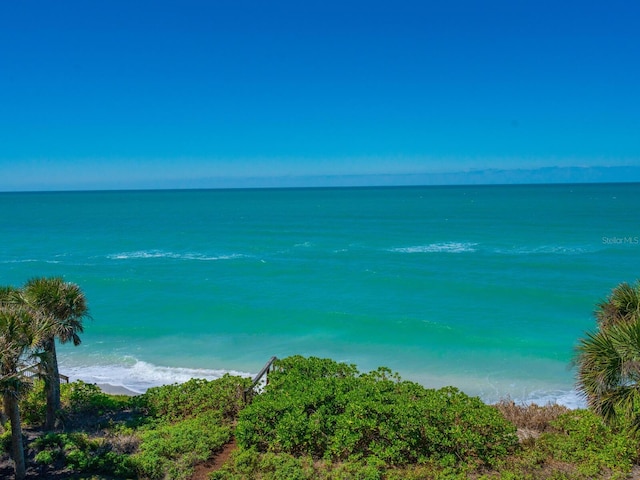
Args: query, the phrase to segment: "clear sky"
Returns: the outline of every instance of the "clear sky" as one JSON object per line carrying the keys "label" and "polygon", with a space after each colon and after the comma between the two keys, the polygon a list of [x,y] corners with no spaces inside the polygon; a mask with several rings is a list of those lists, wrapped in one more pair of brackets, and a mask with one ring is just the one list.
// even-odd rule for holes
{"label": "clear sky", "polygon": [[526,181],[531,170],[538,180],[640,180],[640,1],[487,0],[397,1],[302,0],[50,1],[3,1],[0,7],[0,190],[253,186],[325,184],[463,183],[472,179]]}

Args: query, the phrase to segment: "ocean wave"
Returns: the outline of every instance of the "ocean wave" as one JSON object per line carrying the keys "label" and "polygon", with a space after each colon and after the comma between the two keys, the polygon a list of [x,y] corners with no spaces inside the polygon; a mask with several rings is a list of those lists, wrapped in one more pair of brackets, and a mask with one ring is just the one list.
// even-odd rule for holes
{"label": "ocean wave", "polygon": [[475,252],[476,250],[477,243],[453,242],[444,242],[440,243],[435,243],[424,245],[394,248],[390,249],[391,252],[400,253],[456,253]]}
{"label": "ocean wave", "polygon": [[207,255],[200,253],[178,253],[159,250],[139,250],[141,251],[124,252],[107,255],[107,259],[114,260],[149,259],[174,259],[183,260],[206,261],[228,260],[245,257],[245,255],[239,254],[216,255],[214,256]]}
{"label": "ocean wave", "polygon": [[495,404],[504,400],[511,400],[519,405],[528,405],[535,404],[540,406],[553,405],[555,404],[564,406],[570,409],[582,409],[587,407],[586,401],[576,389],[546,389],[543,387],[539,389],[529,390],[525,388],[518,388],[513,385],[502,384],[498,389],[494,385],[490,387],[486,385],[478,391],[474,391],[473,385],[465,389],[463,386],[462,390],[469,394],[478,395],[482,401],[488,404]]}
{"label": "ocean wave", "polygon": [[0,261],[0,263],[5,264],[10,264],[31,263],[37,263],[58,264],[62,262],[55,260],[50,260],[28,259],[12,259],[10,260],[4,260]]}
{"label": "ocean wave", "polygon": [[535,404],[539,406],[556,405],[560,405],[572,410],[587,408],[587,404],[584,398],[575,390],[565,390],[543,391],[541,390],[522,395],[515,395],[512,391],[502,395],[492,394],[477,394],[483,402],[489,404],[495,404],[505,400],[512,400],[515,404],[526,406]]}
{"label": "ocean wave", "polygon": [[13,259],[9,260],[4,260],[0,261],[0,263],[7,264],[27,263],[31,263],[40,262],[40,260],[34,259]]}
{"label": "ocean wave", "polygon": [[570,409],[583,409],[587,407],[585,399],[575,390],[567,391],[533,392],[520,402],[526,405],[533,404],[544,406],[550,404],[556,404],[564,406]]}
{"label": "ocean wave", "polygon": [[125,388],[136,393],[143,393],[148,389],[152,387],[177,383],[183,383],[193,378],[200,378],[210,380],[220,378],[226,374],[245,377],[252,377],[252,373],[231,370],[201,369],[159,366],[146,362],[134,359],[124,364],[110,364],[83,366],[71,366],[61,363],[60,372],[69,377],[71,381],[80,380],[87,383],[104,384]]}

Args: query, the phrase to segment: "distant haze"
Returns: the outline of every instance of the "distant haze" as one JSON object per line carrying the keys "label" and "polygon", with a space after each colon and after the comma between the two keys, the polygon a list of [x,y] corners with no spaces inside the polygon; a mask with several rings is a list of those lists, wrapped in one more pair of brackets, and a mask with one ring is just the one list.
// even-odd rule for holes
{"label": "distant haze", "polygon": [[603,183],[640,182],[640,167],[549,167],[537,169],[499,169],[473,170],[462,172],[441,172],[437,173],[336,175],[246,176],[238,177],[226,176],[212,177],[156,178],[152,176],[127,180],[101,179],[93,178],[82,181],[72,178],[62,178],[57,181],[24,177],[23,181],[4,186],[7,191],[109,190],[152,189],[199,189],[222,188],[285,188],[308,187],[353,187],[376,186],[447,185],[573,183]]}

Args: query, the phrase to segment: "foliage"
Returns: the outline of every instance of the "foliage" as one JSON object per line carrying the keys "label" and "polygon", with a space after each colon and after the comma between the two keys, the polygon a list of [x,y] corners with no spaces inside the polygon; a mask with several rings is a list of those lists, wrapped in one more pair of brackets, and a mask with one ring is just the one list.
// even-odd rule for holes
{"label": "foliage", "polygon": [[19,404],[22,417],[25,424],[32,425],[39,425],[44,422],[46,406],[45,398],[44,381],[36,378],[32,383],[32,387],[20,400]]}
{"label": "foliage", "polygon": [[34,441],[32,445],[37,451],[35,458],[37,463],[48,465],[60,461],[73,471],[89,473],[101,473],[114,475],[122,477],[130,477],[135,474],[134,465],[130,457],[113,451],[108,443],[103,439],[91,439],[84,433],[49,433]]}
{"label": "foliage", "polygon": [[144,431],[140,434],[141,442],[139,450],[133,457],[139,472],[143,477],[154,478],[162,478],[166,475],[173,479],[188,478],[194,465],[209,458],[213,452],[219,451],[231,438],[232,429],[228,426],[223,426],[220,412],[207,412],[193,418],[182,420],[172,424],[163,424],[157,427]]}
{"label": "foliage", "polygon": [[[561,411],[555,405],[530,409],[522,408],[533,413],[543,433],[525,444],[490,468],[461,464],[449,466],[436,462],[430,462],[392,467],[376,457],[349,459],[344,461],[314,460],[308,456],[295,456],[288,453],[260,452],[256,448],[238,450],[221,470],[211,475],[214,480],[284,479],[289,478],[328,480],[369,479],[389,480],[460,479],[473,478],[487,480],[553,480],[584,480],[596,478],[622,479],[628,477],[632,467],[638,460],[638,441],[627,431],[613,429],[588,410]],[[548,415],[548,421],[538,419]],[[547,415],[541,410],[549,410]]]}
{"label": "foliage", "polygon": [[221,378],[213,381],[209,381],[202,379],[192,379],[184,383],[151,388],[143,395],[138,398],[137,405],[148,412],[150,416],[162,418],[166,421],[171,421],[194,417],[204,412],[213,411],[220,411],[224,420],[233,421],[244,405],[243,394],[244,390],[250,386],[251,381],[247,378],[231,376],[227,374]]}
{"label": "foliage", "polygon": [[575,362],[578,368],[577,382],[579,390],[585,395],[590,408],[610,423],[621,421],[631,424],[636,430],[640,430],[640,361],[640,286],[640,281],[633,286],[623,284],[615,288],[607,300],[599,304],[595,314],[600,328],[594,332],[588,332],[585,337],[580,339],[576,351]]}
{"label": "foliage", "polygon": [[235,451],[233,456],[232,463],[211,474],[209,478],[213,480],[298,480],[309,480],[318,478],[318,472],[314,467],[313,461],[308,457],[299,458],[285,453],[272,453],[260,454],[254,449]]}
{"label": "foliage", "polygon": [[560,432],[546,434],[541,437],[541,442],[556,459],[576,464],[578,469],[590,475],[599,476],[604,470],[618,470],[629,473],[634,462],[638,460],[638,439],[626,429],[616,429],[608,428],[601,419],[588,410],[579,410],[561,415],[553,424]]}
{"label": "foliage", "polygon": [[561,479],[582,480],[597,478],[622,479],[627,478],[633,465],[638,459],[638,440],[626,430],[614,429],[603,422],[601,418],[587,410],[576,410],[563,413],[545,425],[540,436],[525,443],[517,454],[509,457],[497,471],[485,474],[480,478],[487,479],[528,479],[532,480],[551,479]]}
{"label": "foliage", "polygon": [[[84,434],[51,434],[40,438],[34,445],[38,450],[37,461],[49,464],[61,460],[74,471],[88,473],[94,472],[148,478],[186,478],[194,464],[205,460],[230,440],[232,432],[231,421],[226,417],[236,399],[236,386],[244,384],[244,379],[226,377],[212,382],[202,381],[192,381],[185,384],[157,388],[135,400],[105,394],[95,385],[77,382],[64,386],[62,390],[63,404],[68,411],[74,413],[100,413],[125,408],[131,403],[146,407],[150,412],[147,423],[136,430],[126,427],[115,428],[111,438],[91,439]],[[132,455],[118,452],[114,445],[121,437],[134,436],[138,439],[132,442],[138,451]],[[185,411],[179,409],[179,400],[185,401]]]}
{"label": "foliage", "polygon": [[196,463],[204,461],[230,441],[238,411],[244,406],[243,391],[251,384],[249,379],[227,375],[219,379],[211,381],[200,379],[193,379],[185,383],[152,388],[135,400],[137,407],[147,412],[147,423],[137,431],[141,441],[138,452],[133,457],[138,473],[145,478],[186,478]]}
{"label": "foliage", "polygon": [[371,480],[451,480],[456,479],[463,480],[469,478],[467,469],[461,468],[442,467],[435,465],[410,465],[403,467],[391,467],[373,456],[366,459],[353,460],[337,462],[315,460],[308,456],[294,456],[290,454],[269,452],[261,453],[253,449],[236,451],[229,461],[221,469],[210,474],[210,480]]}
{"label": "foliage", "polygon": [[0,425],[0,456],[4,453],[9,453],[11,448],[11,427],[9,421],[4,425]]}
{"label": "foliage", "polygon": [[276,368],[265,391],[240,413],[236,435],[241,448],[254,448],[261,452],[282,452],[298,456],[305,455],[337,461],[371,459],[391,466],[436,461],[445,467],[462,463],[491,465],[512,450],[517,442],[514,427],[505,420],[496,409],[451,387],[439,391],[427,389],[413,382],[402,381],[385,368],[360,376],[355,368],[326,359],[291,357],[276,363]]}
{"label": "foliage", "polygon": [[78,285],[64,281],[62,277],[41,277],[32,279],[26,282],[21,291],[21,296],[27,306],[47,319],[49,326],[44,335],[38,352],[39,360],[39,366],[45,379],[46,400],[45,423],[45,429],[52,430],[56,424],[61,407],[59,374],[56,347],[56,340],[65,343],[71,341],[77,346],[82,342],[78,334],[83,332],[83,319],[90,317],[84,294]]}
{"label": "foliage", "polygon": [[56,338],[63,343],[71,341],[77,346],[82,342],[78,334],[83,332],[83,320],[89,317],[88,309],[85,296],[79,286],[73,283],[67,282],[61,277],[41,277],[28,280],[22,289],[23,297],[28,304],[41,312],[52,321],[52,328],[48,330],[47,336],[51,339]]}
{"label": "foliage", "polygon": [[633,285],[624,282],[614,288],[606,300],[599,302],[594,313],[600,329],[605,329],[613,325],[632,322],[640,318],[640,280]]}
{"label": "foliage", "polygon": [[[212,381],[195,379],[183,384],[152,388],[146,394],[134,397],[107,395],[95,385],[78,381],[61,386],[62,407],[66,415],[105,415],[135,408],[147,414],[135,426],[120,424],[107,424],[108,435],[93,439],[81,433],[50,434],[39,438],[33,445],[36,450],[36,462],[47,465],[64,465],[76,472],[84,474],[99,473],[130,478],[187,478],[196,463],[204,461],[230,441],[237,413],[244,405],[243,392],[250,384],[250,379],[228,376]],[[36,381],[36,386],[31,395],[23,400],[33,418],[42,421],[45,402],[43,381]]]}
{"label": "foliage", "polygon": [[[222,468],[209,476],[215,480],[460,480],[470,478],[481,480],[584,480],[596,478],[625,479],[638,458],[640,443],[630,430],[606,424],[592,412],[553,406],[518,406],[508,400],[491,407],[452,388],[430,390],[402,380],[385,367],[362,375],[352,366],[325,359],[291,357],[278,362],[264,391],[241,413],[236,437],[240,446]],[[147,413],[138,424],[106,423],[100,437],[70,432],[44,435],[32,443],[36,461],[45,469],[66,467],[80,478],[187,479],[196,464],[208,460],[232,438],[235,422],[233,413],[243,409],[242,393],[251,380],[228,376],[214,381],[199,380],[151,389],[148,393],[132,399],[104,394],[94,385],[77,382],[62,386],[63,408],[69,412],[96,414],[112,412],[116,416],[134,406]],[[514,449],[513,428],[505,418],[533,434]],[[23,401],[34,395],[33,404],[45,404],[36,381],[34,390]],[[9,430],[0,436],[9,442]],[[247,445],[245,439],[254,439],[254,445]]]}
{"label": "foliage", "polygon": [[132,398],[122,395],[109,395],[105,393],[96,385],[77,380],[71,383],[65,384],[61,384],[61,403],[65,411],[69,413],[93,413],[101,414],[105,412],[118,410],[129,406],[132,402]]}
{"label": "foliage", "polygon": [[0,395],[3,399],[3,405],[6,414],[10,419],[12,435],[11,439],[15,478],[19,480],[26,477],[26,469],[22,431],[22,421],[18,403],[19,399],[25,395],[32,383],[20,373],[25,366],[25,360],[31,358],[44,339],[50,324],[45,317],[25,304],[20,291],[12,287],[0,287]]}
{"label": "foliage", "polygon": [[[61,403],[63,415],[97,414],[101,415],[105,413],[118,411],[130,407],[133,403],[131,397],[120,395],[107,395],[96,385],[77,380],[73,382],[61,384]],[[24,422],[31,425],[39,425],[44,422],[46,406],[45,389],[44,380],[36,379],[33,382],[33,387],[20,401],[20,407]]]}

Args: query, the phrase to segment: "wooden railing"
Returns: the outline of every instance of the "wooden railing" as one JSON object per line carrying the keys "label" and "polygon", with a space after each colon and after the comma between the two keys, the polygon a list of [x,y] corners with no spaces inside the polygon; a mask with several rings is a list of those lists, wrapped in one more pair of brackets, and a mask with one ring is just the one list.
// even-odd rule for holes
{"label": "wooden railing", "polygon": [[[42,370],[38,364],[34,364],[19,371],[18,373],[25,377],[32,378],[37,376],[41,374]],[[62,374],[58,375],[60,382],[69,383],[69,377]]]}
{"label": "wooden railing", "polygon": [[255,392],[255,388],[264,376],[265,380],[265,383],[268,384],[268,374],[272,368],[272,364],[277,360],[277,356],[272,356],[269,360],[264,366],[261,370],[253,379],[251,386],[244,390],[244,400],[245,402],[249,401],[251,397]]}

